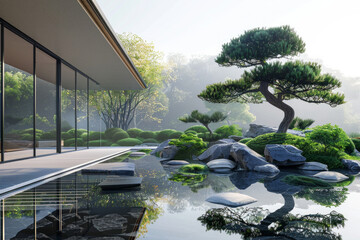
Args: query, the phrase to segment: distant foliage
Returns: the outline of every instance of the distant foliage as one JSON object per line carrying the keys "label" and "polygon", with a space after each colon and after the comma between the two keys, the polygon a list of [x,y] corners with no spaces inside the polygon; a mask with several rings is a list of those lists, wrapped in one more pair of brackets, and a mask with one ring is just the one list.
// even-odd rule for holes
{"label": "distant foliage", "polygon": [[289,129],[293,129],[295,128],[300,130],[304,130],[312,125],[315,121],[316,120],[308,119],[302,119],[298,117],[295,117],[291,123],[289,127]]}
{"label": "distant foliage", "polygon": [[224,125],[216,129],[214,132],[220,135],[222,139],[223,138],[227,138],[232,135],[242,136],[242,130],[238,125],[234,124],[232,125]]}
{"label": "distant foliage", "polygon": [[185,130],[184,132],[193,131],[195,131],[197,133],[203,133],[208,132],[207,128],[203,126],[199,125],[196,125],[192,126]]}
{"label": "distant foliage", "polygon": [[175,129],[166,129],[161,131],[157,134],[156,139],[160,142],[162,142],[168,139],[170,139],[170,135],[178,131],[174,130]]}

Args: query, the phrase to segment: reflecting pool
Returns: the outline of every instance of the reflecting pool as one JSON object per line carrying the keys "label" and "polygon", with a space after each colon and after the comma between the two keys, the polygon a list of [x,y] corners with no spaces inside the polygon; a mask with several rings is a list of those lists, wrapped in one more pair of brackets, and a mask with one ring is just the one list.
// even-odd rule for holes
{"label": "reflecting pool", "polygon": [[[5,199],[1,200],[1,231],[4,239],[77,239],[194,239],[360,239],[358,228],[360,220],[360,179],[356,174],[348,181],[330,188],[319,188],[289,185],[282,180],[289,174],[300,174],[286,169],[274,177],[253,172],[235,172],[231,174],[219,174],[211,173],[194,178],[184,178],[176,174],[176,167],[163,166],[158,158],[149,155],[138,159],[119,157],[109,161],[130,161],[136,164],[136,176],[143,177],[142,186],[134,189],[104,192],[97,185],[108,176],[104,175],[74,173]],[[256,198],[257,202],[239,208],[229,208],[204,201],[211,195],[222,192],[238,192]]]}

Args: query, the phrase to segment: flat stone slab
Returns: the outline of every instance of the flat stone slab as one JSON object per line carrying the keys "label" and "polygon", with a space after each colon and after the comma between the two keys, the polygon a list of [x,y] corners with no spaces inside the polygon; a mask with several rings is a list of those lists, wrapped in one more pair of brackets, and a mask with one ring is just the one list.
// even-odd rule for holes
{"label": "flat stone slab", "polygon": [[216,204],[219,204],[231,207],[237,207],[249,204],[257,201],[256,199],[244,194],[229,192],[225,192],[227,193],[220,193],[212,196],[206,199],[206,201]]}
{"label": "flat stone slab", "polygon": [[188,161],[182,160],[172,160],[165,163],[168,165],[188,165],[189,163]]}
{"label": "flat stone slab", "polygon": [[348,179],[350,178],[340,173],[331,171],[326,171],[315,174],[314,177],[322,179],[326,181],[333,182],[340,182]]}
{"label": "flat stone slab", "polygon": [[116,177],[109,177],[107,178],[98,185],[99,186],[104,190],[116,190],[126,188],[132,188],[140,186],[142,182],[142,178],[141,177],[123,176],[120,176]]}
{"label": "flat stone slab", "polygon": [[325,164],[324,164],[317,162],[306,162],[302,165],[298,166],[298,169],[310,171],[326,171],[328,170],[328,166]]}
{"label": "flat stone slab", "polygon": [[133,152],[129,154],[129,157],[137,157],[144,156],[147,154],[143,152]]}
{"label": "flat stone slab", "polygon": [[126,175],[133,176],[135,171],[135,165],[134,163],[124,162],[116,162],[114,163],[103,163],[91,166],[82,170],[82,173],[99,174],[107,174]]}
{"label": "flat stone slab", "polygon": [[211,161],[207,163],[207,165],[211,171],[217,172],[220,173],[228,172],[236,167],[236,163],[235,162],[228,159],[214,159],[216,160],[211,160]]}

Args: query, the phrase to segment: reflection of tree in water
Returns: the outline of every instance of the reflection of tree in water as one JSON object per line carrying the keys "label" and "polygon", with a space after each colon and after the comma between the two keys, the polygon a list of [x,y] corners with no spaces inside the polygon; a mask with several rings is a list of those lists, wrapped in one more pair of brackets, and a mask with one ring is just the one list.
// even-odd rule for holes
{"label": "reflection of tree in water", "polygon": [[209,186],[209,184],[205,184],[204,180],[207,178],[207,174],[185,175],[178,173],[174,174],[169,178],[170,181],[179,182],[184,186],[189,186],[189,187],[193,192],[197,192],[198,190]]}
{"label": "reflection of tree in water", "polygon": [[292,195],[283,195],[285,202],[284,206],[272,213],[259,207],[234,209],[226,208],[211,209],[197,219],[205,226],[207,230],[213,230],[224,231],[229,234],[241,234],[247,239],[254,237],[267,236],[278,237],[275,239],[341,239],[341,236],[331,231],[335,227],[343,227],[345,219],[343,215],[334,211],[328,214],[320,214],[294,215],[289,213],[294,207],[294,200]]}
{"label": "reflection of tree in water", "polygon": [[311,188],[306,188],[302,190],[294,195],[297,198],[303,198],[307,200],[311,200],[320,205],[328,207],[335,207],[339,206],[347,199],[348,189],[344,187],[337,187],[333,188],[327,188],[323,189]]}

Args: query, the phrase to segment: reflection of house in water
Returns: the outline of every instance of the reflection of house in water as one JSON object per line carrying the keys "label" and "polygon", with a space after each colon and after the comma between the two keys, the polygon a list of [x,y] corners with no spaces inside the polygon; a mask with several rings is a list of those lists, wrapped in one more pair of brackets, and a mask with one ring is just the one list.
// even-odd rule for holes
{"label": "reflection of house in water", "polygon": [[41,186],[5,199],[1,200],[2,212],[2,226],[1,231],[2,239],[66,239],[71,237],[78,238],[84,237],[101,239],[107,237],[111,237],[115,239],[135,239],[136,235],[145,212],[145,208],[141,207],[118,207],[113,204],[100,204],[95,206],[91,202],[91,198],[88,194],[100,180],[88,177],[78,180],[76,173]]}

